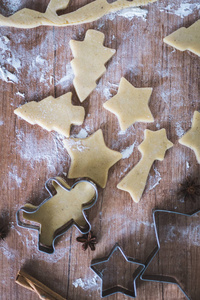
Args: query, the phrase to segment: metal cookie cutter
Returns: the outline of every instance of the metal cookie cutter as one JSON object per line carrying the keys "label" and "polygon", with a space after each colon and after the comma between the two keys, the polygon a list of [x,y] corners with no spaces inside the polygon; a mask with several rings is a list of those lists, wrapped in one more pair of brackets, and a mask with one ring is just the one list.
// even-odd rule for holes
{"label": "metal cookie cutter", "polygon": [[186,292],[179,282],[174,277],[161,275],[144,275],[146,271],[150,264],[157,254],[161,247],[160,245],[160,241],[158,233],[158,231],[156,223],[156,216],[155,218],[156,213],[161,213],[174,214],[183,216],[187,217],[191,217],[199,213],[200,211],[200,210],[196,210],[195,212],[191,213],[182,213],[173,211],[156,209],[156,210],[153,211],[153,221],[154,225],[155,233],[157,244],[156,248],[155,248],[148,258],[145,265],[147,265],[146,266],[140,277],[141,280],[145,281],[160,282],[165,283],[169,283],[176,284],[180,289],[186,297],[188,300],[192,300],[192,299]]}
{"label": "metal cookie cutter", "polygon": [[[144,269],[145,265],[134,259],[125,255],[120,246],[116,243],[109,255],[100,259],[96,259],[92,260],[90,267],[100,278],[101,280],[101,297],[105,297],[119,292],[125,295],[127,295],[133,298],[137,297],[136,286],[136,280],[141,273]],[[133,288],[128,288],[118,284],[116,285],[111,286],[107,288],[104,288],[104,279],[106,269],[105,264],[109,264],[108,263],[110,259],[113,255],[115,251],[119,251],[120,253],[126,261],[127,262],[132,264],[139,265],[138,266],[133,273],[133,281],[131,281],[131,284]],[[113,277],[114,276],[115,276],[118,271],[114,270],[111,267],[110,273],[108,270],[109,275]],[[122,268],[124,269],[124,259],[123,262]],[[127,285],[128,287],[128,282]]]}
{"label": "metal cookie cutter", "polygon": [[[50,195],[50,197],[43,201],[39,206],[35,206],[31,204],[27,204],[19,209],[16,214],[17,224],[21,227],[37,230],[39,234],[38,237],[38,249],[43,252],[51,254],[55,251],[54,243],[57,238],[65,233],[70,227],[74,225],[82,234],[88,233],[91,229],[91,225],[88,221],[85,214],[85,210],[91,208],[96,202],[98,198],[98,191],[96,185],[91,181],[84,179],[76,182],[69,188],[64,179],[60,177],[55,177],[47,180],[45,184],[46,189]],[[40,241],[45,234],[49,235],[51,230],[51,223],[55,222],[51,215],[51,213],[55,211],[54,208],[57,209],[60,205],[58,197],[56,199],[57,202],[53,205],[53,210],[49,211],[49,209],[45,210],[46,205],[48,201],[53,201],[58,193],[54,196],[48,186],[51,182],[54,187],[56,191],[56,184],[62,198],[62,191],[66,192],[69,200],[68,192],[69,193],[77,186],[82,182],[86,182],[92,186],[95,192],[95,194],[92,199],[85,202],[81,202],[79,203],[82,214],[80,220],[76,221],[71,217],[64,225],[56,227],[58,228],[53,231],[49,242],[47,243]],[[46,228],[42,228],[42,224],[36,220],[35,222],[40,224],[39,226],[28,223],[23,222],[20,217],[20,213],[22,212],[27,215],[27,219],[34,222],[33,214],[37,213],[42,221],[44,219],[44,215],[43,210],[49,219]],[[57,221],[60,222],[60,219],[63,209],[62,203],[58,213],[59,216]],[[80,190],[77,199],[81,200],[82,195]],[[40,209],[44,209],[41,211]]]}

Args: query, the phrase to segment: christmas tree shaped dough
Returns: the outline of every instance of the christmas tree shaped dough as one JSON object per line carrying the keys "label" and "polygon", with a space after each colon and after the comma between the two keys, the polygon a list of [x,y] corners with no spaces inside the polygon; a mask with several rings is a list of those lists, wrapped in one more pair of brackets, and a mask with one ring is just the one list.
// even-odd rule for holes
{"label": "christmas tree shaped dough", "polygon": [[200,20],[199,20],[187,28],[183,27],[179,29],[173,33],[168,36],[164,38],[164,42],[177,49],[181,51],[189,50],[199,56],[200,56]]}
{"label": "christmas tree shaped dough", "polygon": [[120,126],[121,130],[125,131],[127,128],[136,122],[153,122],[154,119],[148,106],[149,99],[152,92],[152,88],[136,88],[132,85],[124,78],[122,76],[120,83],[118,93],[112,98],[103,104],[104,108],[105,108],[116,115],[118,119]]}
{"label": "christmas tree shaped dough", "polygon": [[195,152],[196,158],[199,164],[200,164],[200,113],[197,111],[195,111],[193,117],[192,125],[191,129],[187,132],[185,134],[179,141],[179,143],[191,149]]}
{"label": "christmas tree shaped dough", "polygon": [[83,139],[71,138],[64,140],[64,144],[71,158],[71,164],[70,169],[68,174],[68,178],[87,177],[91,179],[103,188],[105,187],[107,181],[108,173],[109,168],[122,158],[121,153],[112,150],[108,148],[105,144],[101,128],[100,129],[87,138]]}
{"label": "christmas tree shaped dough", "polygon": [[[53,243],[55,232],[70,222],[74,222],[81,228],[87,227],[87,222],[82,212],[83,206],[90,202],[93,198],[95,194],[95,191],[91,184],[87,182],[82,182],[78,183],[74,188],[69,191],[64,189],[59,185],[53,181],[53,185],[56,191],[56,194],[48,200],[43,202],[39,207],[33,205],[28,203],[23,207],[34,211],[36,212],[30,213],[23,212],[24,219],[31,221],[36,222],[40,224],[40,234],[39,239],[41,244],[51,247]],[[63,187],[64,185],[67,189],[71,188],[65,183],[67,182],[62,181]]]}
{"label": "christmas tree shaped dough", "polygon": [[96,87],[96,82],[103,74],[106,70],[105,63],[115,54],[116,50],[107,48],[103,46],[104,38],[104,34],[98,31],[94,30],[88,30],[85,37],[84,41],[79,41],[71,40],[70,45],[74,58],[71,62],[72,68],[74,72],[75,77],[73,81],[74,86],[78,96],[82,103]]}
{"label": "christmas tree shaped dough", "polygon": [[165,128],[160,130],[156,131],[145,130],[144,135],[144,140],[138,148],[142,154],[142,158],[138,163],[122,180],[117,186],[120,189],[129,192],[133,200],[137,203],[140,199],[143,193],[146,183],[148,175],[154,160],[158,160],[163,161],[166,151],[174,145],[167,139]]}
{"label": "christmas tree shaped dough", "polygon": [[66,135],[64,136],[69,137],[71,124],[77,125],[81,125],[83,123],[85,114],[84,108],[79,106],[73,106],[71,103],[71,99],[72,93],[68,93],[55,99],[54,97],[50,96],[46,98],[39,102],[32,101],[17,108],[14,112],[16,114],[28,122],[33,125],[37,124],[49,131],[54,130],[61,134]]}

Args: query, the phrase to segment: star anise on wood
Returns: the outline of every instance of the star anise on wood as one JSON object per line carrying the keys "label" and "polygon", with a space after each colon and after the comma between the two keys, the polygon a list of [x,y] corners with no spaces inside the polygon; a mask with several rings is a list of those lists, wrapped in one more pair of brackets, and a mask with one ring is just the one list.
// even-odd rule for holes
{"label": "star anise on wood", "polygon": [[6,212],[2,212],[4,213],[1,213],[0,218],[0,240],[4,240],[7,236],[9,232],[10,228],[10,225],[9,216]]}
{"label": "star anise on wood", "polygon": [[81,243],[82,243],[82,250],[85,251],[89,248],[88,247],[93,251],[95,250],[95,244],[97,244],[97,240],[96,236],[93,235],[92,231],[91,231],[87,234],[85,234],[81,237],[77,237],[77,239],[76,240]]}
{"label": "star anise on wood", "polygon": [[200,197],[200,186],[197,182],[197,179],[195,178],[187,177],[185,181],[181,184],[179,185],[181,186],[179,192],[178,191],[178,196],[179,198],[183,198],[184,200],[188,200],[194,202]]}

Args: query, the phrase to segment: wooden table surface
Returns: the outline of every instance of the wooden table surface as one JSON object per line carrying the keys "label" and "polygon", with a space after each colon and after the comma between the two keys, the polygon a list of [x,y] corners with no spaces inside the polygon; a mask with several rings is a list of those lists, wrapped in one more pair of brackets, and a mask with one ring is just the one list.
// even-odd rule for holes
{"label": "wooden table surface", "polygon": [[[200,64],[199,57],[187,51],[182,53],[163,43],[163,38],[182,26],[188,27],[199,18],[199,0],[176,0],[161,0],[145,7],[144,17],[135,16],[129,19],[118,15],[106,16],[93,23],[65,28],[43,27],[28,30],[0,27],[0,83],[1,87],[0,120],[0,151],[1,173],[0,210],[9,213],[12,223],[11,229],[7,238],[0,242],[0,300],[32,300],[38,298],[35,294],[17,285],[14,278],[21,267],[67,299],[73,300],[100,299],[100,281],[89,267],[91,260],[108,254],[116,242],[120,244],[126,255],[137,259],[144,263],[156,245],[151,209],[158,208],[188,213],[200,208],[199,202],[185,201],[177,197],[179,186],[187,176],[199,177],[199,167],[193,151],[179,144],[178,139],[190,128],[194,111],[200,109]],[[38,204],[48,196],[44,187],[45,181],[52,176],[60,175],[67,179],[70,162],[70,158],[62,143],[63,137],[54,132],[49,133],[38,126],[33,126],[16,116],[12,111],[20,105],[34,100],[39,101],[50,95],[57,97],[69,91],[73,91],[73,104],[80,105],[72,84],[73,74],[70,65],[72,55],[69,45],[70,39],[83,40],[87,29],[97,29],[105,34],[105,45],[118,50],[107,65],[107,71],[98,82],[98,86],[82,104],[86,111],[86,117],[82,126],[72,126],[71,134],[75,136],[81,131],[90,135],[101,127],[107,147],[121,152],[133,144],[134,149],[130,156],[121,160],[110,169],[106,189],[99,188],[99,198],[97,203],[87,214],[93,230],[99,241],[95,252],[81,250],[81,246],[75,239],[81,234],[73,227],[59,239],[53,256],[37,251],[37,232],[17,227],[15,217],[16,211],[26,202]],[[185,218],[158,215],[158,227],[163,247],[148,270],[148,274],[162,274],[176,276],[192,299],[199,299],[200,291],[200,246],[199,217]],[[134,203],[129,194],[117,189],[116,185],[139,160],[141,155],[137,148],[142,141],[145,128],[155,130],[166,128],[168,138],[174,143],[174,147],[167,152],[163,162],[155,162],[150,173],[146,189],[139,204]],[[150,108],[155,119],[154,124],[137,123],[129,128],[125,133],[121,133],[116,117],[103,108],[102,104],[117,92],[119,82],[122,75],[136,87],[153,87]],[[146,282],[137,280],[137,300],[180,300],[186,298],[176,285]],[[0,4],[0,13],[7,16],[20,8],[27,7],[44,12],[49,1],[45,0],[8,1],[4,0]],[[92,0],[73,0],[67,11],[71,11]],[[110,300],[125,300],[129,297],[119,293],[109,297]],[[130,280],[130,271],[128,267],[122,274]],[[75,180],[66,180],[71,185]],[[114,277],[110,276],[111,285]]]}

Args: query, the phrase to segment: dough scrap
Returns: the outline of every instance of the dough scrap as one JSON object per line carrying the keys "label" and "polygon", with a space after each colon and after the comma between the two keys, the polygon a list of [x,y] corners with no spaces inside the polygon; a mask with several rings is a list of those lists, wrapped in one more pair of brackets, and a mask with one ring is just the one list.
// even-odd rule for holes
{"label": "dough scrap", "polygon": [[94,133],[90,136],[84,139],[71,138],[64,140],[64,145],[68,152],[71,158],[71,164],[68,175],[68,178],[72,178],[87,177],[95,182],[103,188],[106,186],[109,168],[122,158],[122,154],[116,151],[110,149],[105,145],[102,130],[100,129]]}
{"label": "dough scrap", "polygon": [[144,133],[144,141],[139,145],[138,150],[142,153],[142,157],[140,161],[136,165],[122,180],[116,187],[122,190],[129,192],[133,200],[138,203],[142,196],[146,184],[147,178],[154,160],[158,160],[163,161],[166,151],[174,145],[167,139],[165,128],[157,131],[151,131],[146,129]]}
{"label": "dough scrap", "polygon": [[[82,212],[83,206],[91,201],[95,195],[95,191],[91,184],[84,182],[77,183],[75,187],[69,191],[67,191],[57,184],[58,183],[53,182],[53,185],[56,191],[56,195],[52,197],[46,201],[38,207],[28,203],[23,207],[30,209],[38,209],[33,213],[29,213],[23,212],[24,219],[31,221],[36,222],[40,224],[40,228],[39,243],[45,246],[52,247],[54,238],[55,236],[55,232],[70,222],[72,223],[76,222],[79,227],[83,228],[87,226],[86,220]],[[63,180],[62,184],[68,189],[71,189]]]}
{"label": "dough scrap", "polygon": [[85,111],[83,107],[79,106],[75,106],[71,104],[72,93],[68,93],[57,98],[50,96],[44,99],[39,102],[32,101],[21,106],[14,111],[14,113],[22,118],[32,125],[37,124],[43,128],[49,131],[54,130],[63,135],[69,138],[71,124],[78,125],[82,125],[85,115]]}
{"label": "dough scrap", "polygon": [[96,87],[96,81],[106,72],[105,63],[115,54],[116,50],[115,49],[111,49],[103,46],[104,39],[105,37],[103,33],[95,30],[88,30],[85,37],[84,41],[80,41],[72,40],[70,41],[70,45],[74,58],[71,62],[72,68],[74,72],[75,76],[73,82],[77,95],[82,103]]}
{"label": "dough scrap", "polygon": [[118,93],[112,98],[103,104],[103,107],[116,115],[118,119],[120,126],[121,130],[125,131],[129,127],[136,122],[153,122],[154,119],[148,106],[148,104],[153,88],[136,88],[132,85],[124,78],[122,76],[120,83]]}
{"label": "dough scrap", "polygon": [[164,42],[177,49],[181,51],[189,50],[190,51],[199,56],[200,56],[200,20],[198,20],[188,28],[182,27],[168,36],[164,38]]}
{"label": "dough scrap", "polygon": [[187,131],[181,139],[179,139],[179,143],[193,150],[195,153],[196,158],[199,164],[200,164],[200,113],[197,111],[195,111],[193,117],[192,125],[191,129]]}
{"label": "dough scrap", "polygon": [[158,0],[134,0],[130,1],[126,0],[118,0],[112,3],[108,3],[107,0],[96,0],[91,2],[80,8],[75,11],[65,14],[58,16],[57,11],[67,8],[70,0],[51,0],[47,8],[45,13],[41,13],[30,9],[25,8],[20,10],[7,18],[0,14],[0,26],[6,26],[20,28],[32,28],[40,26],[66,26],[82,24],[95,21],[107,14],[115,12],[121,10],[125,8],[141,6],[150,3],[156,2]]}

